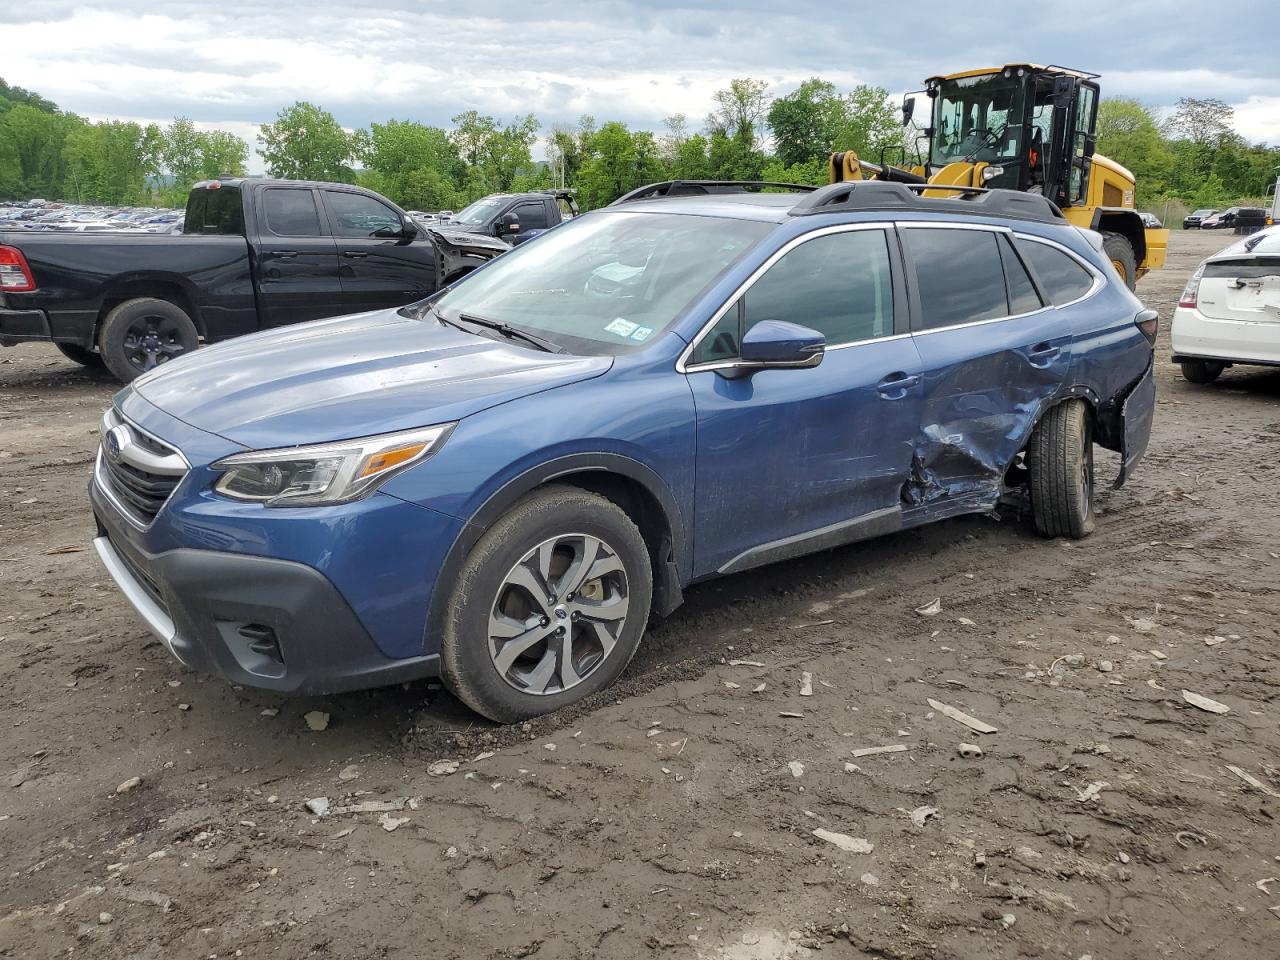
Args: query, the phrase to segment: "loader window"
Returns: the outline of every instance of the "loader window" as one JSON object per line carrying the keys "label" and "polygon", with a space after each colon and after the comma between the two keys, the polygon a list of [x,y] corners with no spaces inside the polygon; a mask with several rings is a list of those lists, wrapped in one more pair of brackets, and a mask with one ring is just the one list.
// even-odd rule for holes
{"label": "loader window", "polygon": [[959,161],[985,161],[991,163],[1018,157],[1022,129],[1025,79],[1006,78],[997,73],[942,82],[935,105],[934,136],[930,160],[933,165],[940,166]]}

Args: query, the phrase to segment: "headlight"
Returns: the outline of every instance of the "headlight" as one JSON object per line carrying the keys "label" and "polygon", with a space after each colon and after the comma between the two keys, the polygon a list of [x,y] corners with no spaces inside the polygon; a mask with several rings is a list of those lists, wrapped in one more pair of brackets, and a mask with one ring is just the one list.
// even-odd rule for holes
{"label": "headlight", "polygon": [[214,487],[216,492],[236,500],[262,502],[269,506],[307,506],[345,503],[365,497],[393,475],[427,458],[444,443],[455,424],[451,423],[416,430],[321,445],[252,452],[229,457],[212,464],[213,469],[225,471]]}

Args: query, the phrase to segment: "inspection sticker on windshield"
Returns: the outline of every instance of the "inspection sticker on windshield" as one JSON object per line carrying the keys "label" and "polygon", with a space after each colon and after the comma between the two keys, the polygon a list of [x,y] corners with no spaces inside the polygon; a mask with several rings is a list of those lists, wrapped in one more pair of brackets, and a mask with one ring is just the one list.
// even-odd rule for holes
{"label": "inspection sticker on windshield", "polygon": [[616,318],[604,328],[607,332],[610,332],[625,338],[631,336],[637,329],[638,325],[621,318]]}
{"label": "inspection sticker on windshield", "polygon": [[645,340],[653,333],[653,328],[640,326],[630,336],[631,340],[640,342]]}

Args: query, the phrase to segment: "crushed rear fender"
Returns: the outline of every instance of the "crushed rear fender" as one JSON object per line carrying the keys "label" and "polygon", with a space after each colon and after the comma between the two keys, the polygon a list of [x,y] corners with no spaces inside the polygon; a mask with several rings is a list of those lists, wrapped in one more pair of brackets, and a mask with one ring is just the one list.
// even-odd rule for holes
{"label": "crushed rear fender", "polygon": [[1154,352],[1145,372],[1128,393],[1121,406],[1122,462],[1119,474],[1113,486],[1118,489],[1130,476],[1147,449],[1155,411],[1156,390],[1154,378]]}

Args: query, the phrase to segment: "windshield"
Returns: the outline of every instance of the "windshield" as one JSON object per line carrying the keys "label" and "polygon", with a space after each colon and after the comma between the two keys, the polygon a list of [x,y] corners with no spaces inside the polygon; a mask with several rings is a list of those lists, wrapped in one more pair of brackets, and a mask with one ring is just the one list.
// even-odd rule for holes
{"label": "windshield", "polygon": [[1003,77],[997,73],[942,82],[935,102],[934,133],[930,160],[935,167],[962,160],[996,162],[1018,157],[1024,110],[1024,79]]}
{"label": "windshield", "polygon": [[485,223],[493,217],[501,206],[505,203],[507,198],[503,196],[493,196],[480,199],[466,207],[461,211],[449,218],[456,222],[468,225],[479,225]]}
{"label": "windshield", "polygon": [[669,327],[689,305],[776,225],[754,221],[689,215],[604,211],[578,218],[508,252],[442,296],[433,306],[442,317],[464,323],[468,315],[535,333],[578,355],[617,355],[638,350]]}

